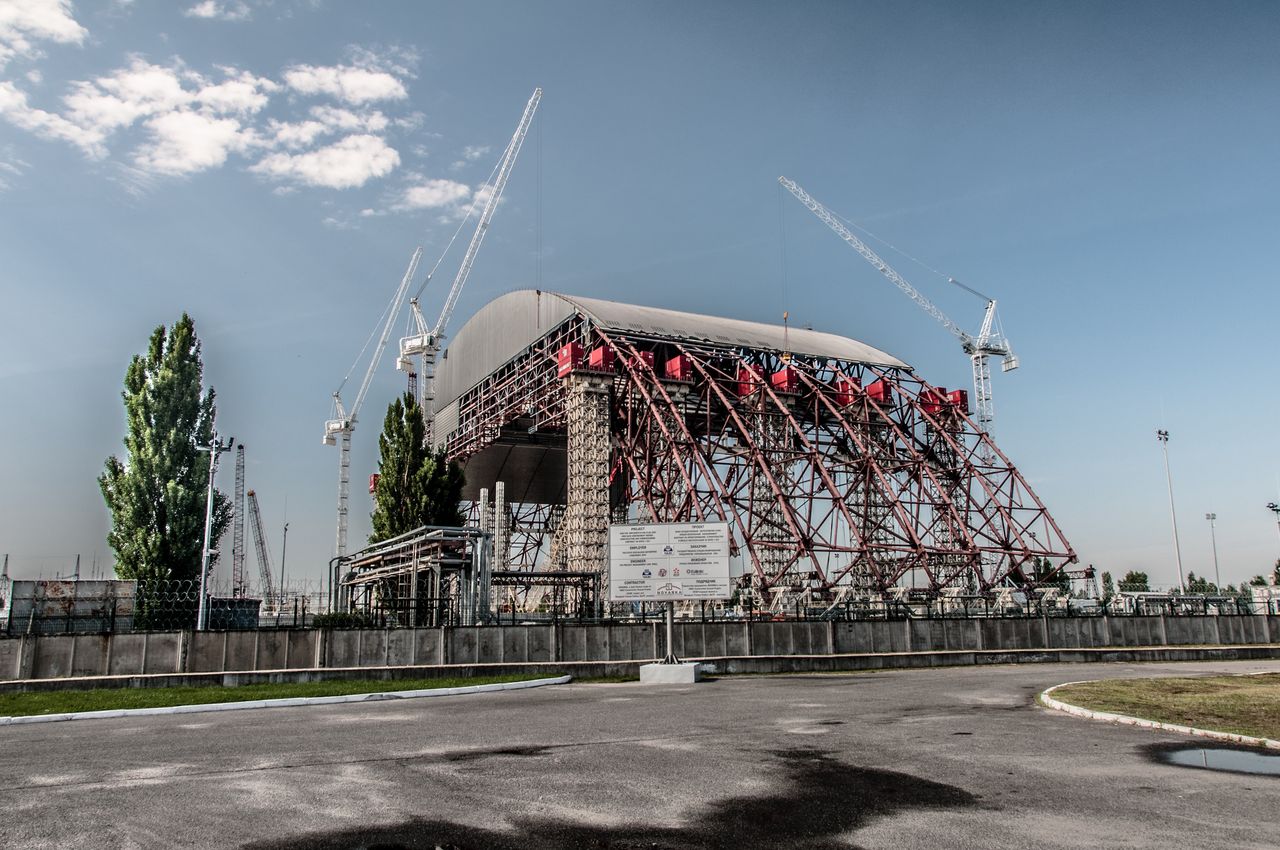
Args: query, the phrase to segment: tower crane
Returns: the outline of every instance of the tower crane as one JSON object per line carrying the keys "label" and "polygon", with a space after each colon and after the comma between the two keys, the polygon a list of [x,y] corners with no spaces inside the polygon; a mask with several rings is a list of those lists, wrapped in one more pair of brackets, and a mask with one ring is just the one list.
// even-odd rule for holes
{"label": "tower crane", "polygon": [[474,262],[541,99],[542,89],[536,87],[527,104],[514,134],[505,150],[475,230],[438,318],[433,326],[428,324],[421,310],[418,298],[430,279],[430,274],[410,301],[412,320],[416,333],[401,339],[397,368],[411,374],[415,373],[413,357],[421,357],[421,369],[416,371],[420,381],[421,397],[427,444],[432,444],[434,419],[434,367],[447,327]]}
{"label": "tower crane", "polygon": [[[987,302],[984,317],[979,331],[975,336],[963,330],[856,236],[830,211],[793,181],[783,176],[778,182],[858,252],[864,258],[924,310],[958,338],[964,351],[971,358],[977,422],[982,431],[990,437],[994,420],[994,406],[988,357],[1002,356],[1002,371],[1007,372],[1018,368],[1019,362],[1008,341],[996,325],[996,301],[953,278],[948,281]],[[979,449],[979,458],[988,463],[994,462],[994,455],[988,443],[984,442]]]}
{"label": "tower crane", "polygon": [[336,556],[345,556],[347,546],[351,435],[356,425],[359,412],[367,394],[374,374],[423,253],[423,249],[419,246],[414,252],[400,284],[388,308],[382,332],[354,401],[349,411],[344,406],[340,396],[342,385],[333,394],[334,418],[326,420],[323,441],[324,445],[339,445],[339,482],[337,515]]}
{"label": "tower crane", "polygon": [[237,447],[233,512],[232,579],[232,594],[236,597],[245,597],[246,578],[244,566],[245,496],[245,447],[242,442]]}
{"label": "tower crane", "polygon": [[265,540],[265,534],[260,514],[258,501],[254,490],[248,490],[247,495],[251,530],[260,571],[261,593],[264,605],[270,608],[279,609],[279,603],[274,586],[269,552]]}

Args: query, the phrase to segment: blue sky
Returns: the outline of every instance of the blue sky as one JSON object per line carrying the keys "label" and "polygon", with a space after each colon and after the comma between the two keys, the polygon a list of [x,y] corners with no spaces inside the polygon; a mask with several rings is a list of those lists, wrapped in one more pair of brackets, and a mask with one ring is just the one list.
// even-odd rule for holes
{"label": "blue sky", "polygon": [[[1031,481],[1085,561],[1116,573],[1143,568],[1160,584],[1176,581],[1157,427],[1168,428],[1185,566],[1211,571],[1206,511],[1216,511],[1223,582],[1262,573],[1280,552],[1280,538],[1264,503],[1279,498],[1276,247],[1280,242],[1280,8],[1271,3],[554,3],[147,2],[0,0],[0,548],[19,577],[66,572],[77,553],[106,564],[106,514],[95,479],[124,433],[119,391],[125,365],[155,326],[190,311],[204,344],[207,379],[218,389],[220,430],[248,444],[248,484],[258,492],[277,558],[287,499],[290,575],[317,579],[332,550],[337,452],[320,444],[330,400],[420,243],[432,263],[491,170],[534,86],[546,89],[541,109],[455,316],[455,326],[496,294],[526,286],[763,321],[791,320],[862,339],[908,360],[933,384],[967,386],[969,365],[954,340],[776,185],[779,173],[792,177],[826,205],[931,265],[999,298],[1003,324],[1024,366],[996,379],[997,439]],[[367,534],[369,506],[359,482],[376,466],[376,436],[386,404],[403,386],[388,357],[377,377],[354,438],[353,541]],[[978,325],[983,304],[911,261],[886,250],[884,256],[964,327]],[[430,314],[444,293],[433,285],[423,300]],[[218,485],[230,490],[233,464],[224,462]],[[451,280],[460,250],[439,275]]]}

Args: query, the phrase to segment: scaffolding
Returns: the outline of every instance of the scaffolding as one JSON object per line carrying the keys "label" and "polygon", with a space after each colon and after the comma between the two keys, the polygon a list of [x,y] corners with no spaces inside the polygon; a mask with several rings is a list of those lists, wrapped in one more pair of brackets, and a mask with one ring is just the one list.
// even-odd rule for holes
{"label": "scaffolding", "polygon": [[[850,339],[791,329],[789,339],[783,328],[522,290],[493,301],[459,332],[442,367],[442,404],[436,441],[449,457],[463,464],[471,491],[505,479],[510,503],[510,544],[501,554],[513,570],[590,573],[600,576],[599,594],[606,595],[607,524],[622,521],[725,521],[731,525],[731,555],[745,572],[743,585],[770,607],[851,598],[890,599],[906,590],[932,598],[951,587],[988,595],[1003,587],[1031,587],[1035,563],[1045,558],[1056,571],[1076,562],[1075,552],[1024,477],[974,421],[961,394],[930,385],[904,363]],[[495,336],[516,350],[502,359],[491,353]]]}

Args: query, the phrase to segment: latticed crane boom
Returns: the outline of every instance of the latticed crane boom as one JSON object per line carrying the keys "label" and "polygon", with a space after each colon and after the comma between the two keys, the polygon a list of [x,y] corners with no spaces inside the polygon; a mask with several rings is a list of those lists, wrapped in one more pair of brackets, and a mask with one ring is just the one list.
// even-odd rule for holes
{"label": "latticed crane boom", "polygon": [[324,444],[329,445],[339,444],[339,486],[337,516],[336,555],[341,556],[346,554],[350,473],[350,452],[351,436],[356,424],[359,411],[368,392],[374,373],[389,339],[394,324],[422,255],[422,248],[418,247],[414,252],[408,267],[388,309],[380,338],[371,358],[354,403],[349,412],[344,408],[340,394],[342,387],[333,393],[335,417],[325,422]]}
{"label": "latticed crane boom", "polygon": [[[960,340],[963,349],[970,358],[973,372],[975,415],[980,428],[990,436],[995,415],[988,357],[992,355],[1003,357],[1002,370],[1007,372],[1017,368],[1019,364],[1006,339],[996,326],[996,301],[953,278],[947,278],[950,282],[986,301],[984,319],[977,335],[972,335],[961,328],[846,227],[839,218],[790,179],[780,175],[779,183],[896,286]],[[994,458],[989,447],[984,444],[980,452],[980,458],[990,463]]]}
{"label": "latticed crane boom", "polygon": [[421,375],[422,404],[428,442],[432,439],[432,430],[434,419],[434,365],[443,337],[512,170],[541,99],[542,89],[536,87],[527,104],[514,134],[505,150],[475,230],[438,318],[433,326],[429,326],[421,310],[416,295],[409,303],[416,333],[401,339],[397,368],[407,372],[414,372],[413,357],[420,357],[422,361]]}
{"label": "latticed crane boom", "polygon": [[260,571],[260,591],[263,598],[264,605],[271,608],[278,608],[278,601],[273,581],[273,572],[258,503],[255,490],[248,490],[247,495],[251,530]]}

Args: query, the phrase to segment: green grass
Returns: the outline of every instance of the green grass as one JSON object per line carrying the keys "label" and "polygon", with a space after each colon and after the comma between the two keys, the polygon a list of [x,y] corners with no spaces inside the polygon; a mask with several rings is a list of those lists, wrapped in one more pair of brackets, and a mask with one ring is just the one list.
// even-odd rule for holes
{"label": "green grass", "polygon": [[287,698],[333,696],[379,692],[458,687],[521,681],[549,677],[544,675],[506,675],[498,676],[384,680],[361,679],[298,683],[270,683],[233,686],[193,686],[154,688],[67,690],[0,694],[0,716],[44,715],[72,712],[158,707]]}
{"label": "green grass", "polygon": [[1227,676],[1184,678],[1120,679],[1074,684],[1056,689],[1051,696],[1064,702],[1089,709],[1133,716],[1163,722],[1265,738],[1280,739],[1280,673],[1257,676]]}

